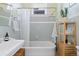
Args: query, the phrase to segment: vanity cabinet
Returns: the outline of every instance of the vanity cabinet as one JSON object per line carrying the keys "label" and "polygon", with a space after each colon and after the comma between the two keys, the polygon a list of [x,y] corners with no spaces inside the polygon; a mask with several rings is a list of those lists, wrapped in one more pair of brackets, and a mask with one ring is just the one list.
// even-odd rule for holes
{"label": "vanity cabinet", "polygon": [[21,48],[13,55],[16,56],[25,56],[25,48]]}
{"label": "vanity cabinet", "polygon": [[57,41],[57,55],[60,56],[76,56],[77,55],[76,42],[76,23],[74,22],[64,21],[62,22],[58,22],[57,25],[57,32],[58,36]]}

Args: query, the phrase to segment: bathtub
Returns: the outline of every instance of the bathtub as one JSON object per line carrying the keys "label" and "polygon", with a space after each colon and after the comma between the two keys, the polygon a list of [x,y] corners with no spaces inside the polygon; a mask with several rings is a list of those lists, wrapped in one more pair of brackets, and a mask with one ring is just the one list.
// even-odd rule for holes
{"label": "bathtub", "polygon": [[26,47],[26,53],[25,51],[26,54],[24,55],[29,56],[55,56],[55,44],[50,41],[31,41],[29,47]]}
{"label": "bathtub", "polygon": [[79,56],[79,46],[76,46],[77,50],[77,56]]}

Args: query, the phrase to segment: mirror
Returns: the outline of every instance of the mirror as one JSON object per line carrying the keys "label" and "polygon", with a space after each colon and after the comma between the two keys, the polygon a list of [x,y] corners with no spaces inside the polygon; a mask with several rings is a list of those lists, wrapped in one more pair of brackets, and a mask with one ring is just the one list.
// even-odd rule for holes
{"label": "mirror", "polygon": [[0,3],[0,26],[8,26],[9,21],[11,12],[11,6],[7,4],[3,3]]}
{"label": "mirror", "polygon": [[9,22],[11,15],[11,10],[12,6],[8,4],[4,3],[0,3],[0,38],[3,38],[4,37],[6,32],[8,32],[10,36],[11,32],[11,28],[9,26]]}

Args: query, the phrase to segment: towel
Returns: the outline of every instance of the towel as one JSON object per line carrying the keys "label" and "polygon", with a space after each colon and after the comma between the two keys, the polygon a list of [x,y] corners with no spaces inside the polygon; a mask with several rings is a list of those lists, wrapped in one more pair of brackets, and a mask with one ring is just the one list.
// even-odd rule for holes
{"label": "towel", "polygon": [[54,25],[52,35],[54,35],[56,37],[57,36],[57,32],[56,23],[54,23]]}
{"label": "towel", "polygon": [[9,28],[10,26],[12,30],[13,29],[15,31],[19,31],[19,26],[18,21],[20,20],[16,19],[16,17],[10,17],[9,22],[8,26],[9,24]]}
{"label": "towel", "polygon": [[19,25],[16,19],[15,21],[14,19],[13,23],[13,27],[14,31],[19,31]]}
{"label": "towel", "polygon": [[56,42],[57,32],[56,23],[54,23],[53,31],[51,36],[51,40],[54,42]]}

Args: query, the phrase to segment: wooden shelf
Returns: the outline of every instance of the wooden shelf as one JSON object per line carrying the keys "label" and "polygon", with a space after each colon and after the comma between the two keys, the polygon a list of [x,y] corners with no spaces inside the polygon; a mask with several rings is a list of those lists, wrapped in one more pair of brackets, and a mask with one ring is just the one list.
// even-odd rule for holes
{"label": "wooden shelf", "polygon": [[[66,35],[74,35],[71,33],[66,33]],[[64,35],[64,33],[57,33],[60,35]]]}
{"label": "wooden shelf", "polygon": [[73,35],[73,33],[66,33],[66,35]]}
{"label": "wooden shelf", "polygon": [[70,24],[75,24],[77,22],[73,21],[58,21],[59,24],[65,24],[63,23]]}
{"label": "wooden shelf", "polygon": [[57,33],[60,35],[61,34],[65,34],[63,33],[59,33],[61,32]]}

